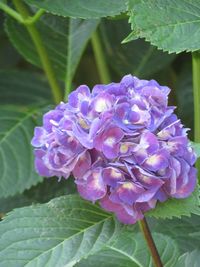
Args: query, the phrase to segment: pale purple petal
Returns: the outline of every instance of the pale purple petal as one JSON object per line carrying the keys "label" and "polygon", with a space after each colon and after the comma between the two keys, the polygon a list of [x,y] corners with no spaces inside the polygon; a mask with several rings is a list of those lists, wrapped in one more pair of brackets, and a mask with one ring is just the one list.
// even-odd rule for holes
{"label": "pale purple petal", "polygon": [[125,180],[124,174],[119,169],[112,167],[108,167],[103,170],[103,179],[106,184],[110,186],[114,187],[118,184],[117,183]]}
{"label": "pale purple petal", "polygon": [[46,143],[47,134],[46,130],[42,127],[35,127],[34,132],[34,136],[31,142],[32,146],[37,147],[41,147],[45,145]]}
{"label": "pale purple petal", "polygon": [[91,157],[89,152],[87,151],[81,155],[78,160],[72,172],[75,178],[82,178],[91,167]]}
{"label": "pale purple petal", "polygon": [[151,171],[157,171],[161,169],[165,169],[168,165],[168,161],[169,155],[166,151],[167,150],[161,150],[151,155],[149,155],[143,164],[144,168],[145,168]]}
{"label": "pale purple petal", "polygon": [[88,200],[95,201],[104,197],[106,194],[107,189],[106,186],[103,181],[102,176],[102,170],[100,169],[96,169],[92,171],[91,172],[87,178],[85,184],[79,184],[78,182],[77,187],[79,192],[82,197]]}

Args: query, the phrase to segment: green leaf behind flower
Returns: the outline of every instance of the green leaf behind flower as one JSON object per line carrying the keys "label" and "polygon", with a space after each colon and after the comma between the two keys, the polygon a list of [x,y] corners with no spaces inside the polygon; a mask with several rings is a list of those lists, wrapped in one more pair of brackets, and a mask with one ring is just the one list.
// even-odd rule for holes
{"label": "green leaf behind flower", "polygon": [[38,106],[51,103],[52,99],[50,91],[49,86],[44,76],[40,75],[36,73],[16,70],[9,70],[3,71],[3,69],[0,73],[0,105],[9,105],[26,106],[24,105]]}
{"label": "green leaf behind flower", "polygon": [[[0,102],[1,106],[0,111],[0,165],[1,172],[0,181],[0,198],[6,198],[18,194],[43,180],[35,173],[33,149],[30,143],[33,135],[34,128],[38,123],[38,118],[41,117],[41,111],[43,106],[51,103],[52,99],[48,84],[44,76],[31,72],[15,70],[8,70],[4,71],[0,71]],[[25,198],[22,199],[17,197],[13,199],[20,205],[23,203],[27,204],[28,200]],[[3,207],[3,200],[0,200],[0,212],[5,211]]]}
{"label": "green leaf behind flower", "polygon": [[[45,15],[44,18],[37,23],[38,28],[42,37],[43,42],[48,54],[54,70],[58,78],[70,83],[74,75],[82,54],[91,35],[96,28],[99,22],[98,20],[93,20],[69,19],[56,16],[49,15]],[[27,61],[41,68],[41,63],[39,58],[35,47],[27,31],[23,25],[21,25],[14,20],[8,17],[6,24],[6,30],[11,41],[20,54],[25,57]]]}
{"label": "green leaf behind flower", "polygon": [[126,11],[127,7],[126,4],[127,0],[92,0],[58,0],[54,1],[50,0],[26,0],[27,3],[37,7],[42,8],[46,10],[51,13],[67,17],[88,19],[91,19],[109,16],[114,16],[119,14],[122,12]]}
{"label": "green leaf behind flower", "polygon": [[200,24],[200,15],[199,0],[133,0],[129,0],[130,23],[132,27],[133,33],[125,41],[130,41],[136,38],[144,38],[152,44],[165,51],[179,53],[183,51],[195,51],[200,49],[200,30],[199,32]]}
{"label": "green leaf behind flower", "polygon": [[0,213],[4,214],[14,209],[15,208],[23,207],[24,206],[28,206],[34,203],[44,203],[56,197],[63,195],[72,194],[76,192],[76,187],[74,181],[74,179],[70,178],[66,180],[64,178],[60,181],[59,182],[57,177],[53,177],[49,178],[45,178],[42,182],[43,183],[39,183],[35,186],[31,187],[31,189],[27,190],[24,191],[23,194],[18,194],[12,197],[11,197],[0,199]]}
{"label": "green leaf behind flower", "polygon": [[32,138],[33,130],[35,126],[35,121],[34,116],[36,116],[37,112],[35,109],[29,111],[21,109],[17,109],[13,107],[0,107],[0,167],[1,171],[0,182],[0,198],[6,197],[20,193],[41,181],[43,179],[37,175],[34,169],[33,159],[34,157],[30,142]]}
{"label": "green leaf behind flower", "polygon": [[[99,267],[120,267],[125,266],[130,267],[153,266],[151,257],[147,249],[145,240],[141,234],[136,232],[136,226],[127,227],[119,223],[114,219],[113,214],[106,213],[96,205],[89,202],[85,201],[76,195],[71,195],[57,198],[52,200],[48,203],[17,209],[7,215],[0,224],[0,267],[15,267],[17,262],[17,267],[26,266],[33,266],[42,267],[46,265],[49,267],[62,266],[67,266],[88,267],[96,265]],[[179,250],[175,241],[164,235],[154,233],[154,238],[162,259],[166,267],[174,267],[179,255]]]}
{"label": "green leaf behind flower", "polygon": [[130,26],[128,25],[127,20],[120,20],[116,21],[110,20],[105,20],[100,24],[101,34],[102,38],[105,49],[106,57],[110,66],[120,77],[126,74],[130,73],[141,78],[152,78],[152,74],[153,75],[167,66],[175,59],[176,55],[174,54],[170,55],[159,50],[154,46],[152,46],[143,40],[142,39],[133,41],[133,42],[126,44],[121,43],[130,30]]}
{"label": "green leaf behind flower", "polygon": [[180,72],[178,73],[176,82],[174,87],[177,101],[177,112],[178,118],[180,118],[182,123],[184,124],[186,128],[190,128],[190,130],[188,133],[191,139],[193,140],[194,126],[194,111],[193,96],[192,75],[192,63],[188,54],[187,62],[183,63],[180,68]]}
{"label": "green leaf behind flower", "polygon": [[197,186],[195,190],[188,198],[180,199],[171,198],[166,201],[162,203],[159,202],[156,206],[155,209],[153,209],[147,212],[146,215],[152,217],[165,219],[169,218],[170,219],[174,217],[181,218],[181,216],[191,216],[191,214],[196,214],[200,215],[200,198],[199,187]]}
{"label": "green leaf behind flower", "polygon": [[192,146],[196,154],[197,158],[199,158],[200,156],[200,143],[191,142],[191,146]]}

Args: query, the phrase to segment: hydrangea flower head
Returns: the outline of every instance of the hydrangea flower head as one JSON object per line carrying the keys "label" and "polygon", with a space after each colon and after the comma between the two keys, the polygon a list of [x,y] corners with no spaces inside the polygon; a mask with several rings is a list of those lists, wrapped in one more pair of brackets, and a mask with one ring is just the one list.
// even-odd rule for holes
{"label": "hydrangea flower head", "polygon": [[187,137],[187,131],[174,113],[174,107],[168,105],[168,95],[170,91],[168,87],[159,85],[156,81],[141,80],[128,74],[118,83],[113,83],[106,85],[95,85],[91,92],[87,86],[82,85],[70,94],[67,103],[61,103],[53,110],[43,115],[43,127],[36,127],[32,143],[35,148],[35,164],[37,172],[41,175],[48,177],[55,176],[68,178],[72,172],[79,193],[83,198],[93,202],[98,201],[102,207],[108,211],[114,212],[121,222],[131,224],[143,218],[145,212],[156,207],[156,202],[163,202],[170,198],[186,198],[192,193],[196,185],[196,170],[193,166],[196,159]]}

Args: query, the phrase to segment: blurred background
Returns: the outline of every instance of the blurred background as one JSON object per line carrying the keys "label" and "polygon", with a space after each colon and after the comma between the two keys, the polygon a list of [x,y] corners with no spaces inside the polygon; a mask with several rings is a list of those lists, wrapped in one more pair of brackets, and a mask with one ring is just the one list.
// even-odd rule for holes
{"label": "blurred background", "polygon": [[[186,127],[193,129],[193,109],[191,59],[190,53],[172,54],[165,53],[141,39],[135,40],[126,44],[121,44],[131,31],[126,15],[116,17],[99,21],[93,21],[96,25],[101,44],[109,70],[112,81],[117,82],[126,74],[131,74],[144,79],[156,79],[160,84],[169,86],[172,90],[170,96],[170,104],[178,106],[177,113],[184,123]],[[0,11],[0,69],[4,71],[17,70],[21,72],[28,71],[43,75],[43,71],[40,70],[38,60],[36,53],[25,28],[10,18],[5,18],[4,14]],[[52,62],[53,66],[57,73],[60,83],[64,82],[65,63],[67,51],[67,34],[69,25],[68,18],[66,18],[50,15],[43,15],[38,24],[38,28],[40,28],[45,44],[50,52],[50,58],[55,58]],[[79,60],[73,81],[73,86],[74,90],[79,84],[87,84],[91,87],[96,84],[101,82],[96,65],[93,48],[90,39]],[[193,132],[190,130],[190,137],[193,138]],[[79,36],[76,41],[79,42]]]}

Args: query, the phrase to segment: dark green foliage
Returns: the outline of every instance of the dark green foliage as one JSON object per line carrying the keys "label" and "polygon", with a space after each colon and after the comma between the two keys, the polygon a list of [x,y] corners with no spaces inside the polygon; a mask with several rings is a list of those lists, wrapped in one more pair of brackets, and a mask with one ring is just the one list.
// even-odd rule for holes
{"label": "dark green foliage", "polygon": [[[34,127],[42,124],[42,115],[55,106],[48,80],[36,48],[24,24],[16,21],[13,17],[0,11],[0,173],[0,248],[0,267],[47,267],[94,267],[153,267],[152,259],[137,225],[126,226],[119,223],[111,213],[107,213],[97,205],[85,201],[78,196],[73,177],[59,181],[56,177],[50,178],[38,176],[34,168],[34,157],[31,143]],[[46,12],[34,24],[41,38],[62,93],[83,83],[91,85],[100,83],[91,40],[93,32],[97,30],[112,80],[118,82],[122,76],[129,73],[144,79],[157,79],[161,84],[170,86],[171,92],[169,99],[170,105],[178,105],[176,113],[186,127],[191,128],[190,139],[193,140],[194,128],[191,56],[183,51],[194,51],[200,49],[200,4],[197,0],[58,0],[23,0],[31,15],[41,8]],[[170,199],[163,203],[158,203],[155,209],[146,214],[157,247],[165,267],[199,267],[200,257],[200,214],[199,189],[198,187],[188,199]],[[198,157],[200,156],[200,144],[191,143]],[[8,0],[9,7],[16,9]],[[0,0],[0,4],[7,2]]]}
{"label": "dark green foliage", "polygon": [[129,0],[130,23],[133,31],[131,35],[125,41],[131,41],[131,40],[139,37],[144,38],[152,44],[165,51],[172,53],[174,52],[179,53],[183,51],[195,51],[200,49],[200,34],[199,29],[200,23],[199,18],[200,14],[199,1],[197,0]]}
{"label": "dark green foliage", "polygon": [[39,8],[43,8],[49,12],[66,17],[79,18],[89,19],[92,18],[97,18],[109,16],[114,16],[119,14],[122,12],[126,11],[127,7],[126,6],[127,1],[125,0],[105,0],[107,1],[101,0],[83,0],[85,1],[79,0],[59,0],[55,1],[49,0],[26,0],[26,2],[30,4]]}

